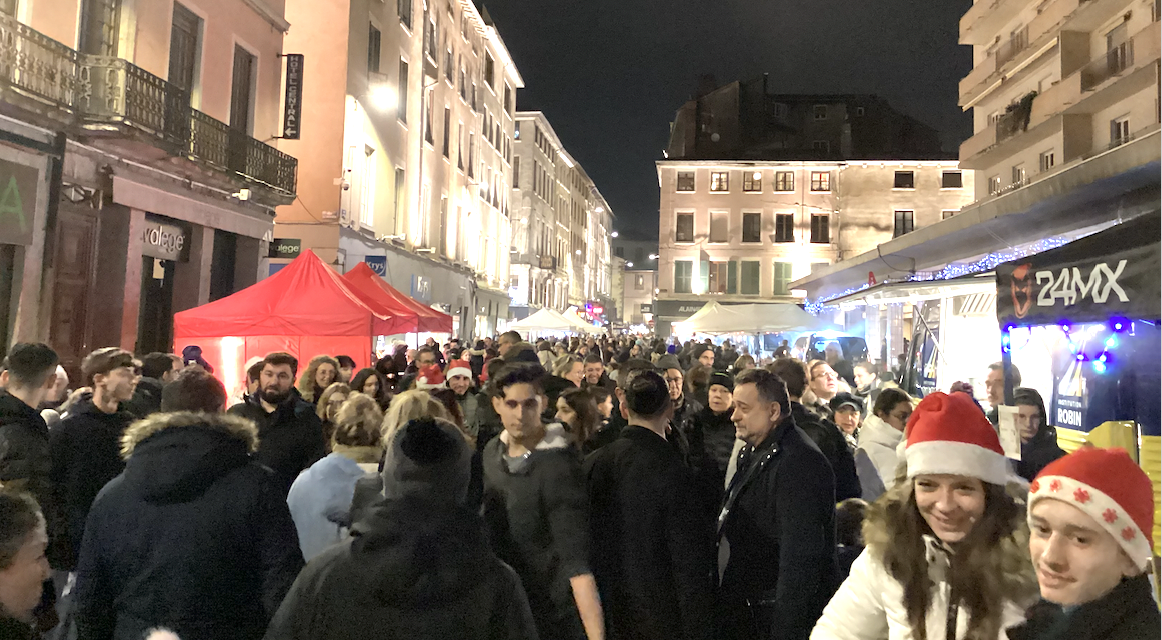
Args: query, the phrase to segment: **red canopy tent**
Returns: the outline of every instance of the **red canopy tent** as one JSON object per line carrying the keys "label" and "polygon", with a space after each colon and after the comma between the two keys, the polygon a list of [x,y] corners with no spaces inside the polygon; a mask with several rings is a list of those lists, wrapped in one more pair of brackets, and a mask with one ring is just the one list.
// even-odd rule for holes
{"label": "red canopy tent", "polygon": [[452,333],[453,319],[451,315],[443,313],[412,299],[393,287],[377,274],[364,262],[360,262],[357,266],[342,276],[348,286],[369,298],[374,299],[384,296],[383,301],[393,301],[407,308],[418,319],[415,328],[408,328],[407,332]]}
{"label": "red canopy tent", "polygon": [[274,275],[228,297],[176,314],[174,318],[174,347],[178,354],[188,345],[198,345],[230,392],[245,384],[244,365],[248,359],[275,351],[286,351],[299,358],[302,368],[310,358],[320,354],[346,354],[353,358],[358,368],[370,366],[374,336],[403,333],[417,317],[402,305],[388,306],[381,301],[367,300],[349,287],[341,277],[310,250],[305,250],[300,256]]}

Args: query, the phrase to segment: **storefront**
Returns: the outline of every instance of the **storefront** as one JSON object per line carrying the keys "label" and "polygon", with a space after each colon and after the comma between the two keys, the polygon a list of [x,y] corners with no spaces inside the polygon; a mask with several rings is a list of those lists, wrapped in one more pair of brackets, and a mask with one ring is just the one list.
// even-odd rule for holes
{"label": "storefront", "polygon": [[671,325],[675,322],[681,322],[686,320],[705,306],[706,300],[656,300],[653,305],[655,326],[654,330],[657,335],[663,337],[670,336],[672,332]]}

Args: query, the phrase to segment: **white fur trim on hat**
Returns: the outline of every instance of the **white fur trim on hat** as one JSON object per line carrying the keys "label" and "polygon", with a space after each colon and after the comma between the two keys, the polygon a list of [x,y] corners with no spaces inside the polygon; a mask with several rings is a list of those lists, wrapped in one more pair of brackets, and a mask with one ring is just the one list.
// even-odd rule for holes
{"label": "white fur trim on hat", "polygon": [[1080,510],[1111,534],[1140,570],[1145,570],[1153,556],[1149,537],[1122,507],[1106,493],[1085,483],[1067,476],[1040,476],[1029,486],[1028,510],[1030,526],[1032,526],[1032,509],[1041,499],[1048,498],[1056,499]]}
{"label": "white fur trim on hat", "polygon": [[915,443],[907,446],[904,452],[907,465],[908,478],[924,474],[965,476],[979,479],[984,482],[1004,486],[1009,480],[1010,473],[1007,459],[1002,455],[984,447],[968,443],[943,440],[935,440]]}
{"label": "white fur trim on hat", "polygon": [[472,379],[472,372],[470,368],[462,367],[455,367],[450,369],[445,373],[445,377],[450,379],[450,378],[458,375],[467,377]]}

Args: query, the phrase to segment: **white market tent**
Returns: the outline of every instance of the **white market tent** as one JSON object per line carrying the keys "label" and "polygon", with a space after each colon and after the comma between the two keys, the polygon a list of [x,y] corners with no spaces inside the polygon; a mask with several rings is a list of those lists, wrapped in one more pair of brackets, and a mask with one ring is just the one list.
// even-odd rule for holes
{"label": "white market tent", "polygon": [[520,332],[578,332],[582,330],[562,315],[550,309],[544,308],[521,320],[509,324],[508,329]]}
{"label": "white market tent", "polygon": [[796,305],[775,303],[761,304],[723,305],[713,300],[706,303],[703,308],[681,323],[675,323],[674,329],[684,332],[713,334],[742,333],[751,334],[768,333],[819,331],[835,329],[834,325],[812,315]]}
{"label": "white market tent", "polygon": [[597,334],[604,333],[604,330],[589,323],[582,319],[578,314],[575,307],[571,307],[561,314],[567,320],[575,324],[579,330],[591,334]]}

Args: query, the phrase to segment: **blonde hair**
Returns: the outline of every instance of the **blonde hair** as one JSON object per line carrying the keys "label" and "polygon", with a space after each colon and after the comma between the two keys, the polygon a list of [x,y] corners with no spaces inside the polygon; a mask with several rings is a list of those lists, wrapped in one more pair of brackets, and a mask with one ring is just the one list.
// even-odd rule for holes
{"label": "blonde hair", "polygon": [[341,382],[334,382],[325,389],[318,400],[316,411],[317,416],[324,422],[328,420],[326,412],[330,398],[337,393],[341,393],[348,396],[352,391],[348,384]]}
{"label": "blonde hair", "polygon": [[404,425],[411,420],[424,417],[441,418],[451,421],[448,411],[441,402],[433,397],[425,390],[411,390],[399,394],[394,397],[388,410],[382,421],[381,430],[383,442],[390,442],[398,430]]}
{"label": "blonde hair", "polygon": [[379,446],[382,441],[382,434],[378,428],[383,420],[383,414],[374,398],[361,393],[352,393],[347,401],[342,404],[335,416],[335,431],[332,439],[335,444],[347,446]]}
{"label": "blonde hair", "polygon": [[329,364],[333,366],[337,375],[340,367],[337,360],[327,355],[319,355],[312,358],[305,369],[300,376],[296,387],[305,401],[314,402],[318,399],[315,396],[315,378],[317,370],[322,364]]}
{"label": "blonde hair", "polygon": [[556,359],[553,366],[553,375],[560,377],[563,377],[570,372],[574,363],[579,363],[583,361],[571,354],[565,354]]}

